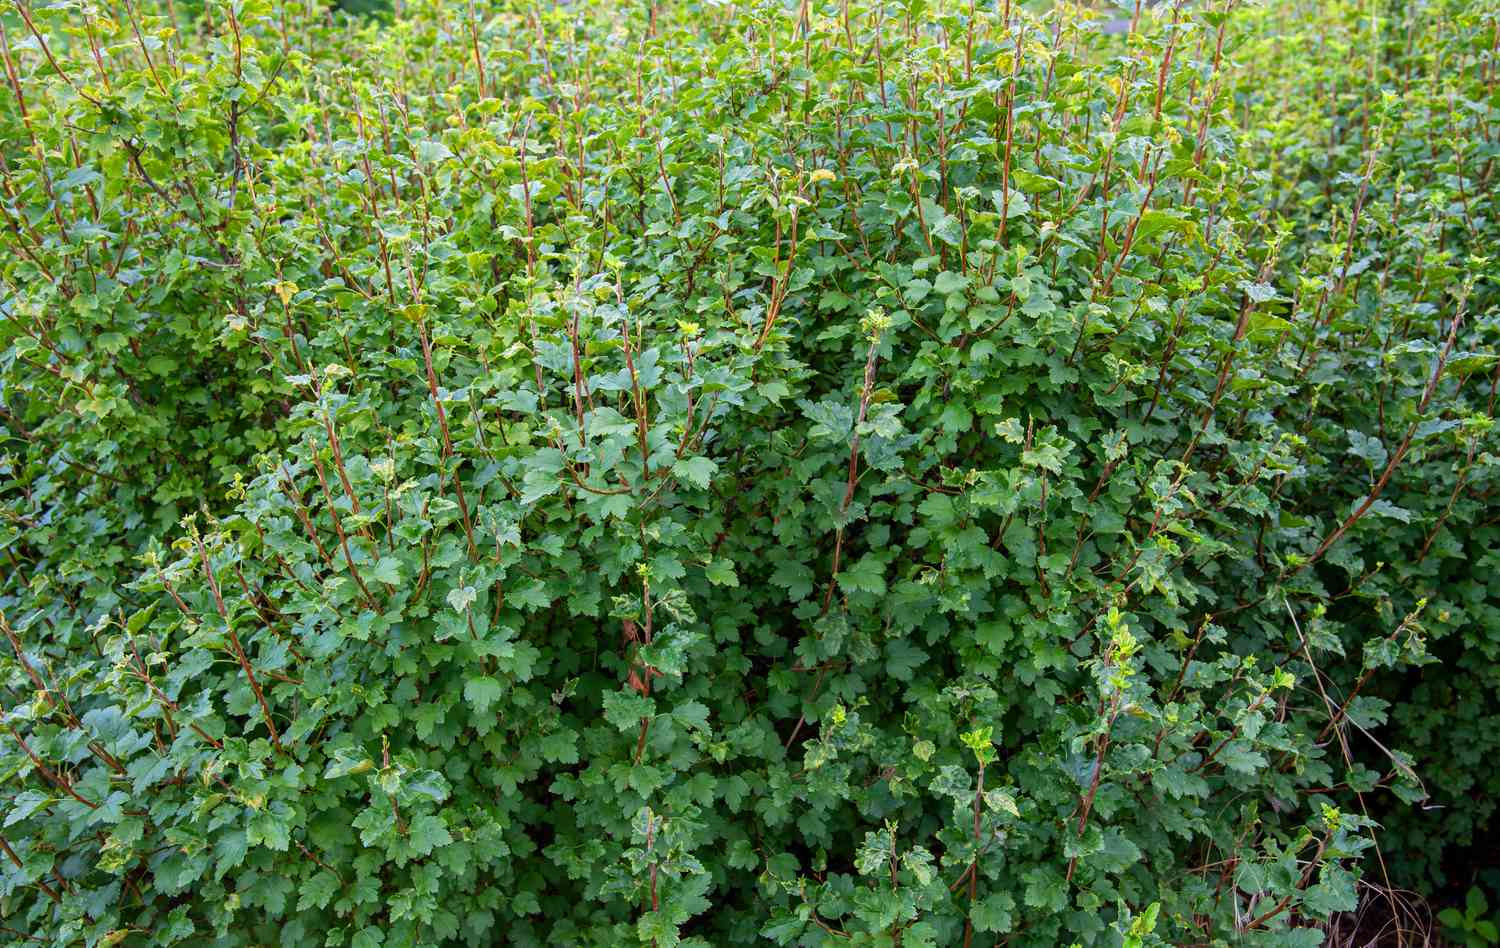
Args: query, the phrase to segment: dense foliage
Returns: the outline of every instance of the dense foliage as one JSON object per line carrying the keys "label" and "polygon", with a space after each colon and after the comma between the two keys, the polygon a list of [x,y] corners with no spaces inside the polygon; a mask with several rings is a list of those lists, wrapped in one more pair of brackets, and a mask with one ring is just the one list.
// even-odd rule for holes
{"label": "dense foliage", "polygon": [[992,0],[612,4],[398,3],[388,23],[351,19],[304,0],[6,2],[0,116],[0,546],[2,550],[0,943],[70,945],[794,944],[799,945],[1322,944],[1326,922],[1395,883],[1440,886],[1490,828],[1500,784],[1500,553],[1495,168],[1500,130],[1499,10],[1493,1],[1175,0],[1116,11]]}

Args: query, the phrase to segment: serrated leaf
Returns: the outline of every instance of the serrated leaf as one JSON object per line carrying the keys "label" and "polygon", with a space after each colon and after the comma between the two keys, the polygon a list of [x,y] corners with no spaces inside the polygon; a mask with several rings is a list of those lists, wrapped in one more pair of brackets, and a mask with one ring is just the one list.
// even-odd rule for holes
{"label": "serrated leaf", "polygon": [[673,471],[675,475],[701,489],[707,489],[717,468],[717,463],[705,457],[693,457],[679,460],[673,465]]}
{"label": "serrated leaf", "polygon": [[499,681],[490,676],[480,676],[468,679],[464,686],[464,698],[473,708],[476,713],[483,715],[503,697],[505,689]]}
{"label": "serrated leaf", "polygon": [[838,573],[838,583],[848,593],[861,592],[877,595],[884,595],[888,589],[884,577],[884,564],[873,556],[868,554]]}

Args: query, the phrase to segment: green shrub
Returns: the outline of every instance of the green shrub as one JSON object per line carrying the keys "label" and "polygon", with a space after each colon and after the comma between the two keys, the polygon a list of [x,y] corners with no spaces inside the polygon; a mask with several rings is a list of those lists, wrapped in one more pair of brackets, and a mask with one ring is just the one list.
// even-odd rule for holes
{"label": "green shrub", "polygon": [[1477,887],[1470,889],[1466,896],[1464,912],[1454,908],[1444,909],[1439,915],[1439,920],[1445,928],[1445,934],[1452,943],[1465,945],[1469,948],[1480,948],[1500,942],[1500,932],[1495,923],[1486,917],[1489,910],[1488,902],[1482,890]]}
{"label": "green shrub", "polygon": [[1138,8],[1122,36],[1076,6],[859,1],[651,6],[398,3],[388,24],[353,21],[309,5],[250,0],[190,10],[136,3],[6,8],[0,352],[4,433],[4,819],[0,890],[5,945],[730,944],[1322,944],[1320,924],[1390,877],[1441,876],[1444,845],[1468,844],[1492,816],[1500,639],[1495,314],[1496,13],[1493,4],[1413,3],[1382,19],[1355,1],[1250,7],[1232,0]]}

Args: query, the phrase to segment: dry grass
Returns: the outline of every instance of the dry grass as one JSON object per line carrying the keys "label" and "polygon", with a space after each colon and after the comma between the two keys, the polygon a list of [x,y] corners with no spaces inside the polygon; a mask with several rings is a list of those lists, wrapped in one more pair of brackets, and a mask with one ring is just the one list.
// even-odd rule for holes
{"label": "dry grass", "polygon": [[1436,911],[1424,897],[1413,891],[1391,888],[1362,880],[1359,884],[1360,902],[1357,911],[1335,915],[1325,927],[1327,938],[1325,944],[1331,948],[1443,948],[1451,943],[1443,939],[1435,919]]}

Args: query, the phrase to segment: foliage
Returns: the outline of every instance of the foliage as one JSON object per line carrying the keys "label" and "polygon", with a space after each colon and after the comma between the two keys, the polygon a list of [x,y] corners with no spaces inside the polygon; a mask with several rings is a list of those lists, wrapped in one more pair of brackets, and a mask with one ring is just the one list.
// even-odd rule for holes
{"label": "foliage", "polygon": [[1474,886],[1468,891],[1463,912],[1456,908],[1446,908],[1439,913],[1438,920],[1444,925],[1447,938],[1455,944],[1462,944],[1471,948],[1483,948],[1500,942],[1500,931],[1494,921],[1486,917],[1490,907],[1481,888]]}
{"label": "foliage", "polygon": [[1496,5],[1409,3],[1387,18],[1352,0],[1252,6],[1235,0],[1138,6],[1121,36],[1087,7],[879,0],[615,5],[402,2],[378,25],[294,2],[12,3],[4,24],[0,397],[3,407],[4,826],[0,905],[6,945],[734,944],[1321,944],[1320,921],[1356,906],[1358,881],[1383,871],[1439,874],[1443,845],[1468,843],[1492,817],[1500,640],[1495,243]]}

